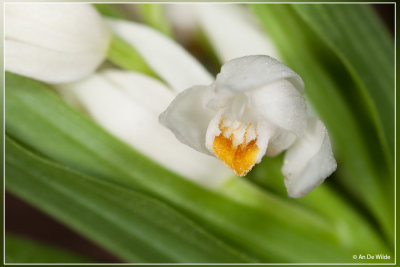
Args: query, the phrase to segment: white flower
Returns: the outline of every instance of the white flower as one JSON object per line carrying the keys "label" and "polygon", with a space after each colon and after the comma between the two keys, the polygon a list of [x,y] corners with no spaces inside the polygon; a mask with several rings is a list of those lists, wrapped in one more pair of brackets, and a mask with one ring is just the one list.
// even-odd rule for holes
{"label": "white flower", "polygon": [[327,132],[322,122],[307,115],[306,104],[302,95],[304,88],[303,80],[292,70],[278,61],[268,56],[247,56],[230,61],[223,66],[214,83],[210,85],[192,87],[184,91],[177,96],[164,113],[160,114],[160,122],[171,130],[181,142],[203,153],[216,156],[238,175],[243,176],[257,163],[259,163],[264,155],[273,156],[278,154],[284,150],[288,149],[282,170],[289,195],[293,197],[300,197],[308,193],[318,185],[336,169],[336,162],[333,156],[329,139]]}
{"label": "white flower", "polygon": [[105,59],[110,41],[111,35],[101,17],[93,7],[87,4],[33,3],[5,3],[5,70],[31,77],[45,82],[54,83],[67,82],[77,80],[92,73]]}

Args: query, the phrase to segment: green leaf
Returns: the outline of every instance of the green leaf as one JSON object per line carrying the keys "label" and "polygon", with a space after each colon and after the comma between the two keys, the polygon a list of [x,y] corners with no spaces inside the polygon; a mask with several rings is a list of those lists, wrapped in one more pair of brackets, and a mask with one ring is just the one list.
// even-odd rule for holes
{"label": "green leaf", "polygon": [[141,72],[150,76],[158,78],[158,77],[153,71],[147,64],[142,57],[133,47],[120,37],[113,35],[108,52],[107,59],[116,65],[126,70]]}
{"label": "green leaf", "polygon": [[339,58],[310,28],[298,15],[291,5],[254,5],[253,9],[270,37],[274,40],[281,54],[288,65],[301,75],[306,85],[306,95],[326,125],[334,145],[337,149],[335,155],[338,161],[338,169],[336,173],[349,192],[362,201],[374,215],[392,245],[394,227],[393,200],[393,182],[391,178],[390,163],[387,162],[374,121],[371,115],[371,107],[365,99],[366,95],[361,90]]}
{"label": "green leaf", "polygon": [[[247,254],[266,262],[315,262],[330,261],[335,262],[352,261],[349,257],[353,252],[364,250],[381,252],[387,250],[380,240],[370,233],[362,237],[362,242],[355,240],[351,231],[343,238],[336,228],[317,214],[311,214],[307,209],[291,204],[264,191],[258,193],[256,205],[240,204],[238,199],[228,198],[200,187],[164,169],[109,135],[91,121],[69,107],[54,94],[45,89],[40,83],[7,72],[6,77],[7,94],[7,107],[6,129],[7,133],[46,156],[63,164],[83,172],[124,186],[145,191],[178,208],[215,235]],[[296,220],[291,219],[295,213]]]}
{"label": "green leaf", "polygon": [[9,264],[12,263],[89,263],[94,261],[66,250],[59,248],[57,248],[51,245],[36,241],[23,237],[13,234],[6,233],[5,240],[5,263]]}
{"label": "green leaf", "polygon": [[25,150],[6,137],[6,188],[26,201],[34,205],[122,258],[131,262],[244,262],[249,261],[243,255],[224,244],[206,232],[197,225],[170,207],[155,199],[140,193],[129,190],[77,173],[44,160]]}
{"label": "green leaf", "polygon": [[144,3],[146,4],[140,4],[140,9],[142,17],[145,23],[151,26],[156,29],[160,32],[166,35],[171,37],[172,35],[172,30],[168,20],[166,17],[164,7],[165,9],[165,5]]}
{"label": "green leaf", "polygon": [[361,94],[363,92],[373,114],[382,141],[382,145],[389,154],[388,159],[393,165],[394,148],[394,42],[387,30],[369,5],[324,5],[319,4],[315,5],[292,5],[297,12],[307,23],[336,54],[347,68],[361,88]]}
{"label": "green leaf", "polygon": [[[322,215],[332,223],[332,227],[336,228],[343,239],[349,242],[359,242],[357,240],[364,240],[361,242],[375,242],[380,239],[377,235],[381,234],[371,232],[371,225],[367,224],[368,217],[363,216],[360,212],[355,211],[356,207],[330,186],[330,182],[335,180],[335,174],[323,184],[319,186],[310,193],[304,197],[296,199],[290,199],[290,201],[307,208],[311,209],[318,214]],[[281,167],[283,163],[283,156],[279,156],[272,158],[264,158],[262,162],[252,172],[248,178],[262,187],[282,195],[287,195],[284,183],[284,178],[281,172]],[[370,241],[366,241],[365,237],[371,237]],[[257,197],[255,192],[252,197]]]}

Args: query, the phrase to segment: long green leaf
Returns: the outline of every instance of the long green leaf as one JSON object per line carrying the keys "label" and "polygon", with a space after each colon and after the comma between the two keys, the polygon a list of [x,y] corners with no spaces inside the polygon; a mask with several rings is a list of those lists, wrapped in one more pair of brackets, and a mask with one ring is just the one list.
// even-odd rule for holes
{"label": "long green leaf", "polygon": [[340,58],[353,76],[356,81],[359,82],[362,92],[366,94],[366,99],[371,106],[371,111],[376,116],[377,124],[380,135],[383,140],[381,145],[390,153],[389,160],[393,165],[394,148],[394,42],[386,29],[380,20],[374,13],[370,6],[366,5],[325,5],[318,4],[314,5],[292,5],[297,12]]}
{"label": "long green leaf", "polygon": [[[265,204],[264,208],[249,207],[200,187],[160,167],[101,130],[97,125],[69,107],[55,95],[47,90],[39,83],[29,79],[7,73],[6,79],[7,91],[7,111],[6,125],[7,133],[47,156],[80,171],[121,184],[129,188],[136,188],[150,193],[174,205],[201,223],[204,227],[246,253],[253,255],[263,261],[285,262],[289,261],[314,262],[330,261],[335,262],[354,261],[348,257],[355,251],[365,249],[373,251],[386,251],[380,240],[371,235],[360,236],[361,242],[347,242],[353,238],[351,231],[344,241],[334,227],[330,227],[329,221],[321,222],[321,218],[296,205],[289,205],[287,202],[263,192],[258,205]],[[296,220],[290,220],[291,216],[295,216]]]}
{"label": "long green leaf", "polygon": [[62,168],[29,153],[8,138],[6,138],[6,188],[15,194],[49,214],[127,261],[134,262],[242,262],[249,261],[243,255],[225,245],[170,207],[158,201],[143,194],[135,192],[89,177]]}
{"label": "long green leaf", "polygon": [[93,261],[85,257],[76,254],[69,251],[46,244],[13,234],[6,233],[5,238],[5,263],[74,263],[89,263]]}
{"label": "long green leaf", "polygon": [[[335,180],[335,174],[323,184],[318,187],[311,193],[304,197],[297,199],[291,199],[291,201],[300,205],[311,209],[327,218],[343,237],[343,239],[349,242],[359,242],[356,240],[361,240],[366,236],[375,236],[371,232],[371,226],[366,224],[366,217],[354,211],[356,207],[350,202],[330,186],[330,181]],[[248,178],[262,187],[282,195],[286,195],[286,189],[283,181],[284,179],[281,171],[283,156],[272,158],[265,158],[261,164],[252,172]],[[256,197],[256,193],[253,193],[253,197]],[[354,236],[352,239],[350,236]]]}
{"label": "long green leaf", "polygon": [[326,124],[333,142],[338,149],[334,152],[338,160],[338,167],[337,174],[350,192],[354,193],[370,210],[376,217],[387,237],[392,243],[394,227],[393,220],[393,184],[390,180],[390,171],[381,148],[376,145],[380,143],[375,124],[371,121],[369,109],[364,102],[365,95],[360,94],[359,88],[335,54],[311,31],[309,26],[300,18],[290,5],[253,5],[254,10],[268,34],[276,43],[287,64],[302,76],[306,84],[306,93],[312,104]]}

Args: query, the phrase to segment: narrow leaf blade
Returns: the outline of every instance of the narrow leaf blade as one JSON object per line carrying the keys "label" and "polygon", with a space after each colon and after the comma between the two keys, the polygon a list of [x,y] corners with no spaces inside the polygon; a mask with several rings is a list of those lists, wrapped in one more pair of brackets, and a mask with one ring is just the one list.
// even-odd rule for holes
{"label": "narrow leaf blade", "polygon": [[73,172],[44,160],[25,150],[7,137],[6,146],[6,185],[7,189],[106,248],[127,261],[137,262],[247,262],[246,258],[236,251],[230,248],[170,207],[158,201],[143,194],[127,190],[96,179]]}

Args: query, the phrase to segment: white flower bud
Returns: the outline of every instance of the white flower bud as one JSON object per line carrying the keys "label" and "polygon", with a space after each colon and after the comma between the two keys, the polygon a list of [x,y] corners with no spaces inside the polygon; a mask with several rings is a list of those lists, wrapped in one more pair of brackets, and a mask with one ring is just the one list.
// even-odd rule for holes
{"label": "white flower bud", "polygon": [[57,83],[74,81],[90,74],[102,63],[106,56],[111,37],[110,33],[101,17],[93,7],[87,4],[31,3],[5,3],[5,70],[50,83]]}

